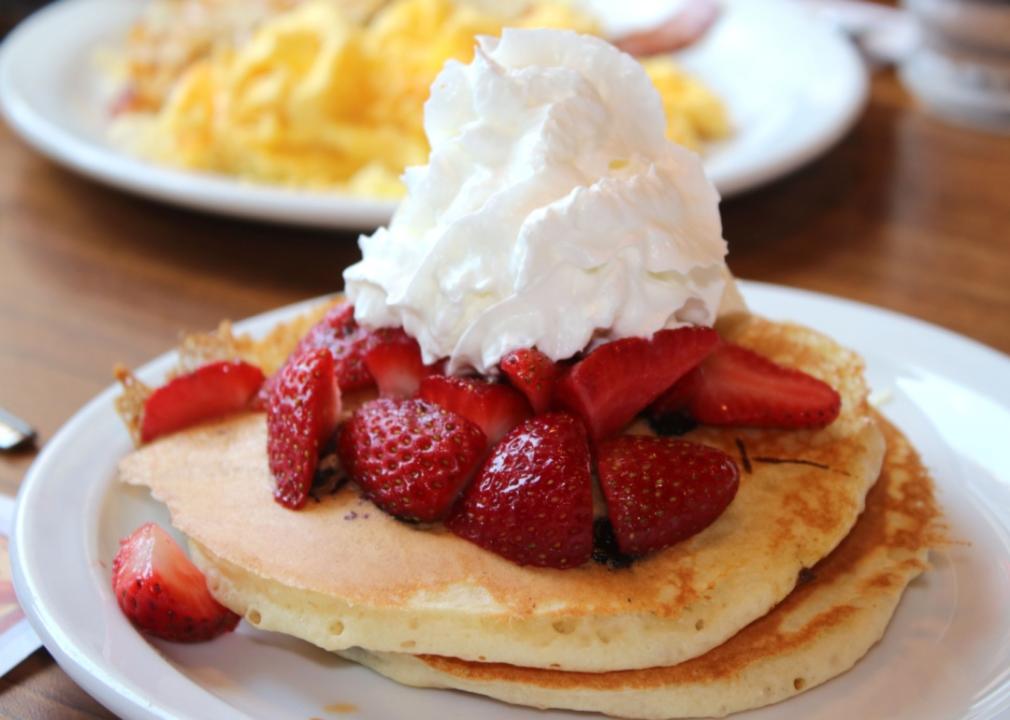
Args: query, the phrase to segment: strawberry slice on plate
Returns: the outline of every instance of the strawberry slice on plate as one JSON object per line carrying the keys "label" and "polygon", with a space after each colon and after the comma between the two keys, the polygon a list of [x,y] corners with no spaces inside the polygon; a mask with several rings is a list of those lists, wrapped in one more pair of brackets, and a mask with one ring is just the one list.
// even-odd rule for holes
{"label": "strawberry slice on plate", "polygon": [[318,465],[320,450],[333,433],[340,414],[340,392],[334,372],[334,359],[327,348],[316,348],[291,356],[279,372],[272,386],[267,409],[267,451],[270,469],[276,483],[275,499],[287,507],[296,509],[305,505]]}
{"label": "strawberry slice on plate", "polygon": [[559,372],[558,366],[546,355],[535,348],[526,348],[510,352],[501,360],[500,367],[512,385],[524,394],[532,407],[535,414],[544,414],[550,409],[553,401],[554,388]]}
{"label": "strawberry slice on plate", "polygon": [[149,442],[159,437],[216,417],[239,411],[249,407],[264,380],[264,375],[258,367],[242,361],[220,361],[206,364],[189,373],[178,376],[153,391],[143,405],[140,430],[142,442]]}
{"label": "strawberry slice on plate", "polygon": [[422,378],[434,372],[436,368],[423,364],[421,351],[417,341],[400,328],[383,328],[374,331],[369,342],[369,348],[364,355],[364,362],[368,371],[375,381],[381,396],[402,398],[411,397],[417,394]]}
{"label": "strawberry slice on plate", "polygon": [[650,338],[626,338],[602,345],[566,371],[556,387],[556,402],[582,418],[594,439],[601,439],[615,434],[682,376],[701,362],[720,343],[715,329],[704,327],[685,327],[680,329],[658,331]]}
{"label": "strawberry slice on plate", "polygon": [[481,379],[440,376],[425,377],[420,384],[420,397],[466,418],[480,427],[487,438],[489,444],[495,444],[509,431],[531,415],[530,408],[525,398],[515,390],[505,385],[487,382]]}
{"label": "strawberry slice on plate", "polygon": [[661,549],[698,533],[717,519],[730,504],[738,490],[739,474],[736,464],[727,454],[715,448],[678,439],[646,436],[624,435],[602,442],[597,448],[597,466],[600,485],[607,503],[609,517],[621,552],[630,555],[641,555]]}
{"label": "strawberry slice on plate", "polygon": [[198,642],[208,640],[234,629],[240,617],[216,601],[209,591],[204,575],[189,559],[173,538],[156,524],[147,522],[122,541],[113,562],[112,587],[119,606],[130,621],[143,632],[167,640],[181,642]]}
{"label": "strawberry slice on plate", "polygon": [[593,507],[589,447],[585,429],[577,418],[564,412],[533,417],[514,429],[496,446],[446,523],[453,533],[518,564],[564,569],[576,567],[588,561],[593,551]]}
{"label": "strawberry slice on plate", "polygon": [[374,381],[365,364],[364,358],[371,341],[371,332],[357,324],[354,318],[354,309],[352,305],[345,303],[332,307],[319,322],[309,330],[299,343],[291,356],[299,356],[312,349],[325,348],[332,354],[334,362],[334,372],[341,390],[350,391],[372,387]]}
{"label": "strawberry slice on plate", "polygon": [[422,399],[405,399],[382,398],[363,404],[342,428],[338,442],[338,453],[342,464],[351,478],[377,506],[394,516],[411,521],[430,522],[443,518],[471,478],[485,450],[486,440],[482,430],[467,419]]}
{"label": "strawberry slice on plate", "polygon": [[696,368],[678,382],[656,402],[651,412],[656,415],[685,411],[698,422],[710,425],[732,425],[788,429],[821,428],[833,422],[841,410],[841,397],[831,386],[799,370],[782,366],[750,350],[731,343],[723,343]]}

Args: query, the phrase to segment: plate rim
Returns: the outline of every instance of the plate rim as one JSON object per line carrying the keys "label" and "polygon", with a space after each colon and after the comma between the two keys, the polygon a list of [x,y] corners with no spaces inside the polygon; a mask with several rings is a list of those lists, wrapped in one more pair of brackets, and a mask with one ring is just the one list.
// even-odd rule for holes
{"label": "plate rim", "polygon": [[[19,90],[13,66],[21,57],[31,57],[31,40],[59,22],[62,16],[90,4],[127,3],[123,0],[58,0],[31,15],[14,28],[0,46],[0,112],[16,134],[51,161],[91,180],[147,199],[213,214],[286,225],[355,230],[371,229],[388,222],[398,202],[323,191],[315,192],[247,182],[214,174],[161,167],[112,148],[77,137],[30,103]],[[713,179],[723,199],[751,191],[788,176],[827,152],[849,132],[865,109],[869,98],[868,69],[852,43],[838,30],[812,16],[792,0],[764,0],[791,12],[831,38],[832,49],[847,67],[844,100],[836,101],[840,108],[806,143],[790,148],[767,161]]]}
{"label": "plate rim", "polygon": [[[157,707],[115,677],[115,663],[108,659],[91,657],[76,644],[73,633],[60,627],[48,609],[35,602],[22,603],[33,627],[64,671],[88,693],[111,710],[124,717],[149,719],[193,716],[198,710]],[[19,597],[33,599],[45,571],[32,570],[27,554],[32,518],[27,516],[35,495],[46,482],[46,472],[49,465],[57,462],[65,445],[72,443],[80,428],[93,414],[107,412],[118,389],[116,385],[110,385],[81,407],[52,437],[26,473],[18,492],[10,552],[15,587]],[[762,312],[760,305],[780,300],[800,299],[813,302],[836,304],[845,310],[879,315],[885,323],[900,323],[916,332],[951,342],[985,358],[1010,378],[1010,356],[977,341],[937,325],[900,313],[860,302],[816,292],[761,282],[740,281],[744,297],[750,302],[757,300],[756,312]],[[254,324],[264,327],[318,303],[331,296],[321,296],[278,308],[243,320],[235,326],[240,331]],[[175,359],[175,350],[160,354],[137,370],[139,376],[153,378],[165,372]],[[1010,527],[1010,509],[1003,509],[1003,518]],[[181,675],[168,660],[161,658],[165,665]],[[197,687],[212,695],[199,683],[189,680]],[[1010,400],[1000,403],[1010,412]],[[233,717],[248,717],[236,709]],[[1003,712],[1007,707],[997,707],[995,712]],[[990,690],[990,695],[1000,690],[996,687]]]}

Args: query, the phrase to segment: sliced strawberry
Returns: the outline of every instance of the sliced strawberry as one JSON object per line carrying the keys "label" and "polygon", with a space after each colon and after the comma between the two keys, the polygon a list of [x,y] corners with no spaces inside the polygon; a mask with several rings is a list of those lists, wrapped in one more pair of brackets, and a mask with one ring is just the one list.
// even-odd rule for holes
{"label": "sliced strawberry", "polygon": [[533,347],[512,351],[501,360],[500,367],[511,383],[515,387],[525,395],[536,414],[544,414],[550,409],[553,399],[554,388],[559,372],[558,366],[545,354]]}
{"label": "sliced strawberry", "polygon": [[660,549],[692,536],[709,525],[723,513],[735,496],[739,481],[738,467],[727,454],[715,448],[672,438],[624,435],[603,442],[597,448],[598,477],[607,503],[609,516],[620,550],[627,555],[640,555]]}
{"label": "sliced strawberry", "polygon": [[652,413],[660,414],[685,410],[698,422],[711,425],[734,425],[791,429],[824,427],[834,421],[840,412],[841,398],[831,386],[801,371],[781,366],[750,350],[730,343],[724,343],[700,365],[677,383],[657,401]]}
{"label": "sliced strawberry", "polygon": [[695,376],[700,369],[701,364],[686,374],[672,386],[658,397],[649,408],[648,414],[651,419],[657,420],[670,417],[679,416],[693,420],[693,416],[688,411],[692,396],[695,392]]}
{"label": "sliced strawberry", "polygon": [[167,640],[182,642],[196,642],[208,640],[234,629],[240,617],[216,601],[209,591],[204,575],[189,559],[171,536],[154,523],[146,523],[122,541],[113,562],[112,575],[112,589],[124,614],[142,632]]}
{"label": "sliced strawberry", "polygon": [[342,464],[350,476],[379,507],[396,517],[428,523],[443,518],[473,474],[485,449],[485,436],[479,427],[464,418],[425,400],[381,398],[362,405],[340,431],[338,453]]}
{"label": "sliced strawberry", "polygon": [[617,432],[682,376],[705,358],[720,343],[715,329],[704,327],[686,327],[681,329],[659,331],[650,338],[625,338],[600,346],[566,372],[557,385],[556,400],[560,405],[573,411],[583,419],[595,439],[601,439]]}
{"label": "sliced strawberry", "polygon": [[330,309],[321,321],[311,328],[298,344],[292,356],[301,355],[310,349],[325,347],[332,353],[334,361],[334,371],[341,390],[345,392],[371,387],[375,383],[364,362],[364,357],[370,345],[371,333],[357,324],[354,318],[354,307],[349,304],[341,304]]}
{"label": "sliced strawberry", "polygon": [[591,558],[593,547],[593,508],[588,441],[584,427],[577,418],[562,412],[533,417],[514,429],[496,446],[445,525],[455,534],[519,564],[565,569],[580,566]]}
{"label": "sliced strawberry", "polygon": [[258,367],[241,361],[220,361],[206,364],[187,374],[179,376],[153,391],[144,404],[141,423],[141,441],[148,442],[159,437],[213,418],[236,412],[249,407],[264,380],[264,375]]}
{"label": "sliced strawberry", "polygon": [[414,338],[410,337],[400,328],[383,328],[373,332],[368,349],[364,356],[365,365],[378,386],[380,395],[400,398],[411,397],[417,394],[422,378],[434,372],[434,368],[423,364],[420,347]]}
{"label": "sliced strawberry", "polygon": [[290,357],[280,371],[273,385],[267,411],[268,432],[267,449],[270,470],[276,482],[275,500],[295,510],[305,504],[318,464],[320,449],[332,434],[340,414],[340,391],[334,375],[334,359],[327,348],[316,348]]}
{"label": "sliced strawberry", "polygon": [[530,407],[521,394],[506,385],[491,383],[479,379],[441,376],[431,376],[423,379],[420,386],[420,397],[462,416],[481,427],[490,445],[495,444],[509,431],[531,415]]}

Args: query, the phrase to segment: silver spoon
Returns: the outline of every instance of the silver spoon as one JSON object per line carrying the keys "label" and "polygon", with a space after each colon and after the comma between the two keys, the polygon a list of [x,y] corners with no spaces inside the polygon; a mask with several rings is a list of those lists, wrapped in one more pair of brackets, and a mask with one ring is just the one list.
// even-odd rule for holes
{"label": "silver spoon", "polygon": [[34,442],[36,435],[36,431],[24,421],[12,414],[0,408],[0,451],[10,451]]}

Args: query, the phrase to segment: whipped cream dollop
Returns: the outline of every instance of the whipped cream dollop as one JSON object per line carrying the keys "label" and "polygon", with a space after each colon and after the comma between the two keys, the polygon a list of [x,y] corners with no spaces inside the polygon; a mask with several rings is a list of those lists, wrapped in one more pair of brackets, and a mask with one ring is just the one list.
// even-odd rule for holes
{"label": "whipped cream dollop", "polygon": [[448,63],[434,83],[425,110],[425,129],[432,148],[428,165],[408,169],[403,177],[409,192],[389,225],[358,241],[364,258],[344,272],[345,289],[360,324],[376,327],[400,325],[419,342],[426,362],[449,357],[449,371],[492,372],[510,350],[534,346],[555,360],[569,358],[592,344],[630,336],[649,336],[659,329],[713,324],[727,277],[717,194],[695,154],[668,141],[660,98],[640,64],[603,40],[564,30],[506,30],[500,38],[480,38],[472,64]]}

